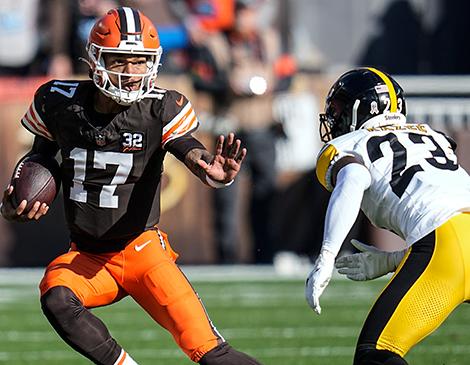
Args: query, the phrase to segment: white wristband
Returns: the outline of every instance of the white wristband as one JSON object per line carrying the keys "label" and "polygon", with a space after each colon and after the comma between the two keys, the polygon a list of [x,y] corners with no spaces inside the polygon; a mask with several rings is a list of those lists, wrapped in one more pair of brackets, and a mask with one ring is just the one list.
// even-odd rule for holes
{"label": "white wristband", "polygon": [[224,188],[229,186],[235,181],[233,180],[227,183],[224,183],[212,180],[207,174],[206,176],[206,180],[209,186],[210,186],[217,189],[220,188]]}

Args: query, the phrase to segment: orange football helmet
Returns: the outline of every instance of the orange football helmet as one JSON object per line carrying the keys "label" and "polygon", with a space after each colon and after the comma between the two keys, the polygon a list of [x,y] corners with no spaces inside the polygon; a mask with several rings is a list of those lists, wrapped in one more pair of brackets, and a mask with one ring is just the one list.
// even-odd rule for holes
{"label": "orange football helmet", "polygon": [[[127,7],[111,9],[107,14],[98,20],[91,29],[86,49],[88,53],[92,79],[97,87],[106,95],[122,105],[128,105],[138,102],[148,95],[154,89],[162,52],[157,31],[151,21],[138,10]],[[147,73],[143,74],[139,90],[127,91],[116,86],[110,81],[109,74],[114,74],[118,76],[120,86],[122,76],[130,76],[132,75],[107,70],[103,58],[103,53],[113,53],[128,54],[147,57]]]}

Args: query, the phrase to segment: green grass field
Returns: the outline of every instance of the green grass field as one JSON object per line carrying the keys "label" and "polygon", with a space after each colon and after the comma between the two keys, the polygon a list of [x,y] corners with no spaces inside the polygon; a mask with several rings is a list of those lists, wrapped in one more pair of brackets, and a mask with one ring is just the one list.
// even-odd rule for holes
{"label": "green grass field", "polygon": [[[265,364],[290,365],[315,364],[351,364],[356,340],[362,324],[373,301],[386,284],[386,280],[363,283],[356,283],[335,276],[321,298],[322,314],[317,316],[304,301],[304,276],[284,277],[276,276],[272,268],[243,267],[216,267],[182,268],[201,297],[212,320],[222,334],[233,347],[253,355]],[[42,274],[40,270],[14,270],[0,269],[0,364],[27,364],[70,365],[91,363],[72,350],[57,336],[40,311],[37,286]],[[171,336],[157,325],[130,299],[126,298],[121,302],[105,308],[94,309],[94,313],[104,320],[113,335],[140,365],[161,364],[191,364],[175,344]],[[470,307],[461,304],[440,328],[413,348],[406,357],[409,363],[415,365],[470,364]]]}

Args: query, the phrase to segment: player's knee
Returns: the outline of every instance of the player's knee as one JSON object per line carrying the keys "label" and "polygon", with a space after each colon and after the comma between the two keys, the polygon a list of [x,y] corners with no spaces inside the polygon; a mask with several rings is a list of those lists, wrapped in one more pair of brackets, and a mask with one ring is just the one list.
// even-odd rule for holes
{"label": "player's knee", "polygon": [[233,349],[228,343],[224,342],[213,349],[204,355],[199,362],[199,364],[204,365],[262,365],[262,363],[250,356],[242,352]]}
{"label": "player's knee", "polygon": [[41,307],[43,312],[50,321],[53,317],[57,322],[65,321],[69,321],[82,309],[84,309],[83,305],[73,292],[68,288],[61,286],[52,288],[41,297]]}
{"label": "player's knee", "polygon": [[378,350],[372,346],[370,347],[363,347],[357,350],[354,359],[354,365],[407,365],[408,363],[399,355],[387,350]]}

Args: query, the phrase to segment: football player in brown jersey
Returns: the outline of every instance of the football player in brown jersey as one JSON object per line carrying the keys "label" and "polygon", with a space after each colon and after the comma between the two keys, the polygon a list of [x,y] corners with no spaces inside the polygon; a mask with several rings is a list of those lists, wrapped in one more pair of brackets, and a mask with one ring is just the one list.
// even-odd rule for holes
{"label": "football player in brown jersey", "polygon": [[[192,106],[185,96],[176,91],[159,89],[154,85],[162,51],[156,29],[149,19],[135,9],[125,7],[111,10],[94,24],[87,47],[92,81],[50,81],[39,88],[29,109],[22,120],[23,126],[36,136],[30,154],[41,153],[54,156],[60,150],[66,222],[70,231],[71,250],[50,263],[40,284],[42,309],[50,323],[67,344],[96,364],[111,365],[137,364],[113,339],[102,321],[87,309],[111,304],[129,295],[157,322],[172,334],[177,344],[192,361],[202,364],[262,364],[250,356],[233,349],[214,327],[197,295],[174,261],[178,255],[170,248],[166,235],[157,228],[160,212],[160,191],[164,157],[168,151],[180,160],[208,186],[219,188],[229,185],[238,173],[246,152],[232,134],[218,138],[214,156],[191,134],[199,124]],[[47,213],[48,206],[36,202],[31,211],[24,211],[25,201],[14,207],[10,198],[14,188],[10,187],[4,192],[1,211],[5,218],[15,222],[37,219]]]}

